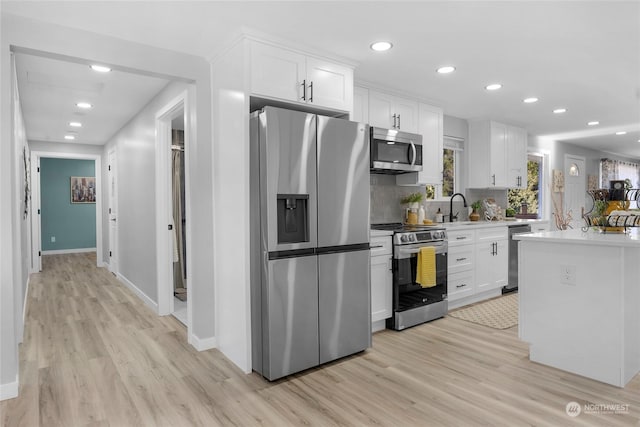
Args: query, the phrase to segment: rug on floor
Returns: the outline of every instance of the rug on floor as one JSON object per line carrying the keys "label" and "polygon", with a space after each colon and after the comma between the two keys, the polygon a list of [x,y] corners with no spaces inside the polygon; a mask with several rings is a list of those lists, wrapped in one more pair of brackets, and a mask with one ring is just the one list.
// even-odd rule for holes
{"label": "rug on floor", "polygon": [[497,329],[507,329],[518,324],[518,293],[512,293],[507,295],[490,300],[486,302],[476,304],[472,306],[455,310],[448,313],[448,315],[456,318]]}

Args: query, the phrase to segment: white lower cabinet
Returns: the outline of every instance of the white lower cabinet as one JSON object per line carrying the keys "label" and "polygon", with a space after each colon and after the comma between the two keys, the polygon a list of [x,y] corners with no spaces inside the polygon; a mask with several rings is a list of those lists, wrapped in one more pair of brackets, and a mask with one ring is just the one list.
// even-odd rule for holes
{"label": "white lower cabinet", "polygon": [[502,287],[507,284],[508,272],[508,228],[504,226],[475,229],[448,230],[448,300],[450,309],[476,302],[499,295]]}
{"label": "white lower cabinet", "polygon": [[550,231],[550,223],[547,221],[539,221],[541,222],[536,222],[531,225],[531,228],[532,232],[541,232]]}
{"label": "white lower cabinet", "polygon": [[372,237],[370,245],[371,247],[371,305],[372,329],[374,332],[385,328],[385,319],[392,317],[392,249],[391,236],[385,236],[381,237]]}
{"label": "white lower cabinet", "polygon": [[502,240],[488,241],[478,242],[476,249],[477,260],[476,269],[476,282],[477,292],[481,292],[496,289],[500,289],[507,285],[508,275],[508,250],[507,239]]}

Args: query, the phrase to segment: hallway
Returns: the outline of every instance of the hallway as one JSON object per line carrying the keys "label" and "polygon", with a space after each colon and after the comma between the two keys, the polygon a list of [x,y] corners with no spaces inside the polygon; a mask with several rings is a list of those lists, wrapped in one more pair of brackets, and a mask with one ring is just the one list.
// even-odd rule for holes
{"label": "hallway", "polygon": [[[222,406],[233,412],[233,405],[226,402],[236,389],[252,389],[264,383],[257,376],[247,376],[237,369],[216,350],[198,352],[186,342],[186,328],[172,316],[158,317],[108,271],[95,266],[95,252],[43,256],[43,271],[31,277],[24,342],[20,349],[20,394],[18,398],[1,402],[2,426],[70,426],[101,425],[120,426],[161,425],[182,426],[219,424],[225,416],[218,412]],[[242,421],[244,410],[236,412],[236,421]],[[224,381],[225,386],[211,389]]]}
{"label": "hallway", "polygon": [[172,316],[158,317],[105,269],[95,267],[94,253],[43,256],[43,272],[31,276],[24,344],[20,348],[20,397],[0,402],[2,427],[35,426],[171,426],[176,427],[230,425],[244,426],[349,425],[413,426],[452,425],[563,425],[573,421],[564,413],[568,401],[629,404],[629,414],[580,414],[581,425],[637,425],[640,415],[640,375],[621,389],[529,362],[527,345],[517,340],[517,327],[500,331],[449,317],[399,332],[387,330],[374,335],[374,349],[270,384],[256,374],[244,375],[217,350],[198,352],[186,342],[186,328]]}

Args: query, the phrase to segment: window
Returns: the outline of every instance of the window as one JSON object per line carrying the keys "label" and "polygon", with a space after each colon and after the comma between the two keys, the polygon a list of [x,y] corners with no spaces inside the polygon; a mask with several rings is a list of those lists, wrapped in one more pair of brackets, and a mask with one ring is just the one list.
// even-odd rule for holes
{"label": "window", "polygon": [[459,191],[459,187],[461,180],[461,174],[462,156],[464,144],[464,139],[444,136],[443,163],[443,176],[442,183],[437,185],[427,185],[426,192],[427,199],[432,199],[447,198]]}
{"label": "window", "polygon": [[602,159],[600,163],[600,171],[602,188],[609,189],[609,181],[614,180],[628,180],[632,188],[640,188],[640,167],[638,164],[634,163],[620,161],[607,159]]}
{"label": "window", "polygon": [[543,171],[543,156],[535,154],[529,154],[527,164],[527,188],[523,189],[510,189],[508,192],[508,201],[509,207],[517,213],[521,212],[521,207],[522,203],[527,203],[527,213],[534,213],[538,214],[538,218],[542,217],[543,210],[542,201],[542,191],[543,187],[542,183]]}

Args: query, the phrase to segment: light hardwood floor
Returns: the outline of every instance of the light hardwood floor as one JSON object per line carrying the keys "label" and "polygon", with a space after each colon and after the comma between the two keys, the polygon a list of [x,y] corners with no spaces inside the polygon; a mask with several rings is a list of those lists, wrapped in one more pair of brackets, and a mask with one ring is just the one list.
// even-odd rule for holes
{"label": "light hardwood floor", "polygon": [[[43,256],[43,272],[32,276],[24,343],[20,347],[20,397],[0,403],[2,426],[97,426],[334,425],[430,426],[503,425],[640,425],[640,376],[636,377],[624,390],[529,362],[527,346],[518,340],[516,327],[502,332],[449,317],[400,332],[384,331],[374,335],[372,350],[271,384],[255,374],[245,375],[216,350],[198,352],[187,344],[185,327],[172,316],[158,317],[104,269],[95,268],[95,260],[86,254]],[[582,414],[572,419],[564,412],[567,402],[629,405],[628,415]]]}

